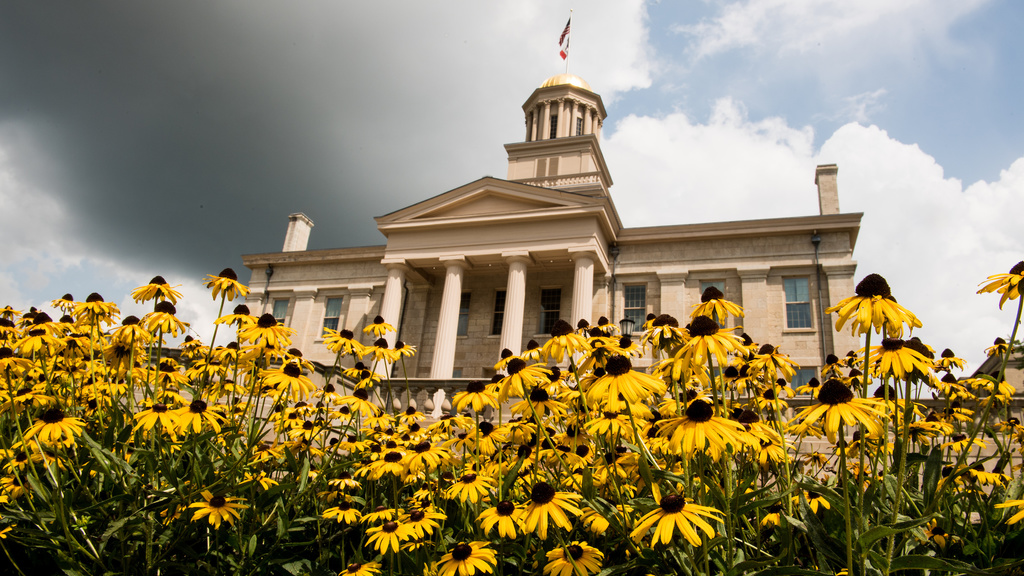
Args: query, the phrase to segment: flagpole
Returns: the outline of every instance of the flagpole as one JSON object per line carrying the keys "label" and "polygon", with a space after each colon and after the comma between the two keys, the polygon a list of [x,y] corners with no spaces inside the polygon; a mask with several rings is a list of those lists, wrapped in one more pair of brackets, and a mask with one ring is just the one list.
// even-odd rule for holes
{"label": "flagpole", "polygon": [[[567,52],[566,63],[565,73],[568,74],[569,59],[569,55]],[[569,21],[571,24],[571,19],[573,11],[572,7],[571,9],[570,7],[570,12]],[[571,46],[571,28],[568,37]]]}

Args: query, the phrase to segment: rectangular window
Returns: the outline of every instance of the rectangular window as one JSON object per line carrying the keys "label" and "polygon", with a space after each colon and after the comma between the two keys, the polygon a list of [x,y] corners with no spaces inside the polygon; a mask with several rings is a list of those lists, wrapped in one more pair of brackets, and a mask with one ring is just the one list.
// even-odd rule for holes
{"label": "rectangular window", "polygon": [[784,283],[786,303],[787,328],[812,328],[812,321],[808,282],[807,278],[785,278]]}
{"label": "rectangular window", "polygon": [[495,294],[495,300],[493,313],[491,335],[500,335],[503,327],[503,318],[506,296],[506,290],[498,290]]}
{"label": "rectangular window", "polygon": [[289,303],[289,299],[275,299],[273,302],[273,310],[272,312],[275,319],[280,324],[284,325]]}
{"label": "rectangular window", "polygon": [[540,333],[549,334],[560,316],[561,288],[553,288],[551,289],[541,289],[541,298]]}
{"label": "rectangular window", "polygon": [[537,160],[537,164],[536,177],[541,178],[545,177],[547,174],[547,159],[542,158]]}
{"label": "rectangular window", "polygon": [[557,138],[558,118],[557,114],[550,117],[550,129],[549,138],[553,139]]}
{"label": "rectangular window", "polygon": [[795,389],[808,383],[810,379],[816,377],[818,372],[816,368],[800,368],[796,370],[796,374],[791,383],[791,387]]}
{"label": "rectangular window", "polygon": [[624,288],[624,317],[634,321],[634,331],[640,331],[646,319],[646,285],[626,285]]}
{"label": "rectangular window", "polygon": [[[709,280],[707,281],[701,281],[700,286],[701,296],[710,287],[715,287],[724,294],[725,292],[725,280]],[[720,326],[724,327],[725,323],[722,319],[718,318],[717,312],[712,314],[712,319],[716,321]]]}
{"label": "rectangular window", "polygon": [[583,134],[583,126],[584,118],[580,117],[576,119],[576,135],[579,136]]}
{"label": "rectangular window", "polygon": [[339,297],[340,298],[328,298],[326,302],[323,325],[324,329],[338,330],[340,315],[341,317],[342,303],[343,299]]}
{"label": "rectangular window", "polygon": [[469,309],[470,303],[470,293],[466,292],[461,295],[457,328],[457,336],[466,336],[468,332]]}

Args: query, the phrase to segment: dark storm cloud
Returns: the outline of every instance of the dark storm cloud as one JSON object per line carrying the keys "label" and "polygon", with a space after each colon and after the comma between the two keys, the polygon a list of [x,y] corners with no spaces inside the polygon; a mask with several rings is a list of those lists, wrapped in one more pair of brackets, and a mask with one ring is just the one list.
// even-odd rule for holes
{"label": "dark storm cloud", "polygon": [[[472,50],[493,49],[498,37],[455,21],[454,15],[414,4],[405,7],[401,22],[388,11],[312,3],[94,3],[8,3],[0,9],[0,134],[18,132],[32,145],[5,142],[10,162],[25,180],[59,200],[70,216],[68,235],[129,266],[157,264],[197,276],[240,264],[240,253],[280,250],[288,213],[304,211],[316,221],[311,248],[382,243],[371,218],[490,173],[504,177],[502,142],[520,138],[516,108],[528,94],[521,77],[500,71],[502,63],[481,71]],[[421,28],[429,22],[435,32],[424,37]],[[526,87],[538,79],[528,74]]]}

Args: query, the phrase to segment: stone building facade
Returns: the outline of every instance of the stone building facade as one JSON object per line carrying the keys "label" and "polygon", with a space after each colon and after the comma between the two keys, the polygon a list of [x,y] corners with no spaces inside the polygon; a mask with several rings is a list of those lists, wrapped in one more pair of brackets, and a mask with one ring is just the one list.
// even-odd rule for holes
{"label": "stone building facade", "polygon": [[842,355],[859,344],[847,333],[835,332],[823,309],[853,293],[855,264],[852,258],[862,215],[839,212],[836,165],[818,166],[815,176],[819,198],[820,214],[761,220],[624,228],[608,190],[613,183],[600,148],[600,130],[606,115],[602,100],[579,76],[559,75],[546,80],[525,102],[525,140],[505,146],[508,156],[508,179],[486,177],[375,219],[387,244],[371,247],[306,250],[312,222],[303,214],[292,214],[282,252],[246,255],[243,262],[252,272],[248,304],[253,312],[270,312],[298,332],[293,342],[309,359],[330,365],[335,358],[322,344],[323,327],[347,328],[362,336],[361,329],[379,315],[399,329],[397,338],[418,348],[417,355],[405,362],[409,377],[439,379],[489,377],[503,348],[519,353],[531,339],[543,343],[554,319],[597,321],[598,317],[642,319],[649,313],[674,315],[684,325],[706,286],[714,285],[746,310],[741,329],[758,342],[775,344],[804,367],[801,378],[809,377],[829,352]]}

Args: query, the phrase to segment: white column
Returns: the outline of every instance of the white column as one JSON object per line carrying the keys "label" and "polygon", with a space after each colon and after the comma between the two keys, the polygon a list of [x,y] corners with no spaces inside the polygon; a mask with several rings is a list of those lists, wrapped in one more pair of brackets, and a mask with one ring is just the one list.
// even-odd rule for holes
{"label": "white column", "polygon": [[[400,330],[402,298],[402,293],[406,268],[403,260],[395,261],[384,260],[383,264],[387,267],[388,275],[385,285],[385,289],[380,308],[380,316],[388,323],[395,327],[396,331]],[[394,346],[397,332],[388,334],[386,338],[390,347]]]}
{"label": "white column", "polygon": [[564,130],[566,122],[565,119],[565,105],[566,105],[564,100],[559,100],[557,103],[557,124],[556,137],[564,137]]}
{"label": "white column", "polygon": [[550,138],[551,102],[544,102],[543,115],[541,119],[541,132],[539,140],[545,140]]}
{"label": "white column", "polygon": [[461,298],[463,273],[467,265],[464,258],[460,256],[441,260],[446,267],[446,274],[438,323],[433,359],[431,367],[430,378],[435,379],[448,379],[452,377],[457,336],[458,315]]}
{"label": "white column", "polygon": [[527,252],[520,254],[503,254],[509,265],[509,269],[499,350],[507,349],[518,355],[522,350],[522,335],[525,307],[526,277],[526,268],[530,260]]}
{"label": "white column", "polygon": [[570,323],[574,327],[579,320],[584,319],[592,322],[593,308],[593,290],[594,256],[592,252],[578,252],[570,255],[575,262],[572,307],[572,313]]}
{"label": "white column", "polygon": [[592,113],[591,109],[588,105],[585,110],[584,117],[584,134],[590,134],[593,132],[592,121]]}

